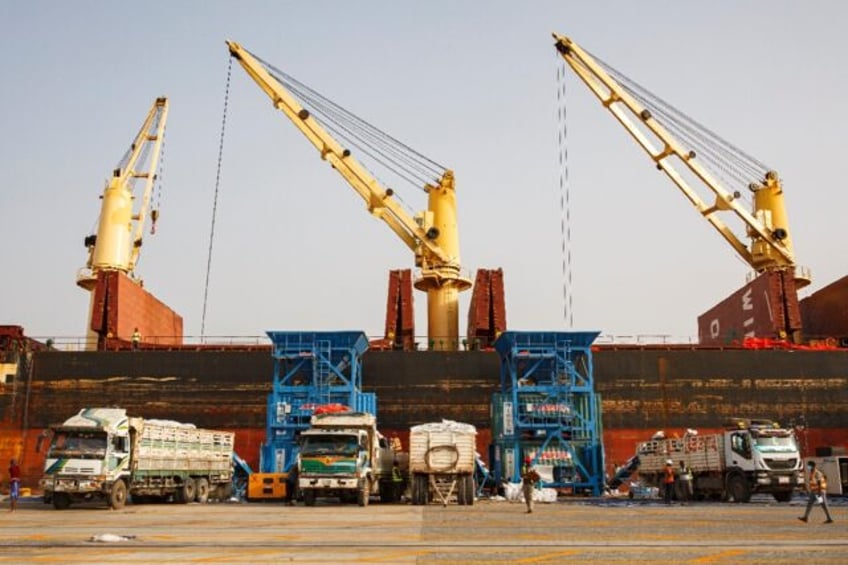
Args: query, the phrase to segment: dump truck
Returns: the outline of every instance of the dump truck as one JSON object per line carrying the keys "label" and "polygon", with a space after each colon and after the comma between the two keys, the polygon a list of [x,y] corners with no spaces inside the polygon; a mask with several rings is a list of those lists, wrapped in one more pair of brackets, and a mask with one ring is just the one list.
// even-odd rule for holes
{"label": "dump truck", "polygon": [[411,497],[414,505],[426,505],[432,500],[437,500],[445,506],[455,498],[458,505],[473,505],[475,492],[474,475],[476,460],[476,429],[473,425],[446,420],[440,422],[417,425],[410,428],[410,440],[409,463],[411,482]]}
{"label": "dump truck", "polygon": [[234,433],[201,429],[190,424],[128,416],[126,410],[118,408],[86,408],[60,425],[51,427],[52,438],[46,456],[43,476],[39,483],[44,492],[44,501],[59,510],[68,508],[72,503],[96,500],[106,501],[114,510],[122,508],[130,495],[134,503],[172,500],[179,503],[204,502],[210,499],[224,500],[231,496],[232,490]]}
{"label": "dump truck", "polygon": [[682,460],[691,471],[693,494],[697,500],[709,498],[739,502],[748,502],[754,493],[771,493],[778,502],[789,502],[795,489],[803,484],[803,462],[792,430],[783,428],[771,420],[735,418],[727,423],[723,432],[701,435],[691,429],[681,438],[659,438],[637,444],[637,452],[639,463],[638,471],[641,481],[660,488],[665,464],[670,460],[676,472]]}
{"label": "dump truck", "polygon": [[392,448],[387,439],[378,432],[374,414],[360,412],[338,412],[312,415],[309,429],[302,431],[299,438],[300,448],[298,458],[298,486],[300,495],[307,506],[313,506],[319,497],[338,497],[343,502],[355,502],[360,506],[367,506],[371,496],[379,494],[382,501],[387,502],[393,499],[394,487],[392,480],[393,465],[397,463],[402,473],[407,467],[408,457]]}

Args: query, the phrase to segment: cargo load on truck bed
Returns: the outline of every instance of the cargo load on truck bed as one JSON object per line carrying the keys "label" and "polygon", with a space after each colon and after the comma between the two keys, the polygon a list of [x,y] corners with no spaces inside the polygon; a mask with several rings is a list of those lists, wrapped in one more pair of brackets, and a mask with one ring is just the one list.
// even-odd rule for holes
{"label": "cargo load on truck bed", "polygon": [[447,420],[441,422],[417,425],[410,428],[410,468],[413,504],[426,504],[431,500],[437,499],[445,506],[455,493],[459,505],[473,505],[474,497],[474,475],[476,460],[476,429],[473,425]]}

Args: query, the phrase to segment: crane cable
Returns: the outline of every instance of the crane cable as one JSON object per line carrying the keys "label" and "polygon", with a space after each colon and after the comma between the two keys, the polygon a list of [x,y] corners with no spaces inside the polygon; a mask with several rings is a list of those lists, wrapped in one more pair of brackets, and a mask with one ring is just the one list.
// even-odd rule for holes
{"label": "crane cable", "polygon": [[558,63],[557,72],[558,132],[559,162],[559,179],[561,219],[563,294],[563,319],[567,328],[573,328],[572,260],[571,251],[571,210],[568,159],[567,136],[567,120],[565,68],[565,63],[558,54],[554,54]]}
{"label": "crane cable", "polygon": [[[731,189],[735,189],[741,194],[747,194],[747,188],[752,181],[760,181],[771,168],[763,162],[718,135],[610,65],[594,55],[590,54],[628,93],[651,112],[665,128],[684,143],[689,145],[697,157],[709,171],[717,176]],[[743,199],[750,202],[749,197]]]}
{"label": "crane cable", "polygon": [[420,153],[329,99],[310,87],[257,56],[252,54],[272,76],[287,88],[321,125],[340,139],[404,181],[416,188],[423,190],[423,185],[437,182],[447,168]]}
{"label": "crane cable", "polygon": [[232,65],[233,57],[228,57],[228,66],[225,90],[219,147],[214,195],[210,233],[205,284],[202,313],[201,328],[201,339],[205,338],[205,328],[211,267],[214,236],[218,197],[221,177],[222,162],[229,93],[230,89]]}

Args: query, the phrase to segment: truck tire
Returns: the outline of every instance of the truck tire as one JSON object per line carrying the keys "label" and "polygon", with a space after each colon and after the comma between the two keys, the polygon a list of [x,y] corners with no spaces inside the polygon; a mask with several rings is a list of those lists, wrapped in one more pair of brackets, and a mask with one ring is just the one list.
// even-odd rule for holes
{"label": "truck tire", "polygon": [[71,504],[71,497],[66,493],[60,492],[52,494],[52,501],[53,505],[56,510],[64,510],[68,508]]}
{"label": "truck tire", "polygon": [[184,504],[189,503],[194,501],[196,496],[196,486],[194,480],[187,476],[184,480],[183,484],[177,489],[175,499],[176,497],[177,502]]}
{"label": "truck tire", "polygon": [[462,475],[456,478],[456,485],[457,503],[460,505],[467,505],[468,503],[467,499],[466,476]]}
{"label": "truck tire", "polygon": [[307,489],[302,491],[302,495],[305,506],[315,506],[316,498],[316,492],[312,489]]}
{"label": "truck tire", "polygon": [[209,496],[209,484],[207,478],[200,478],[195,481],[196,489],[196,501],[199,503],[204,504],[208,502]]}
{"label": "truck tire", "polygon": [[380,503],[390,503],[395,502],[393,494],[393,482],[386,480],[379,480],[379,487]]}
{"label": "truck tire", "polygon": [[475,497],[475,483],[473,475],[469,475],[465,477],[466,495],[466,505],[473,505]]}
{"label": "truck tire", "polygon": [[127,488],[125,483],[122,480],[118,480],[113,483],[109,496],[109,503],[111,508],[115,510],[121,509],[125,506],[127,499]]}
{"label": "truck tire", "polygon": [[428,504],[429,486],[428,475],[418,475],[413,476],[412,488],[413,504],[418,505],[424,505]]}
{"label": "truck tire", "polygon": [[738,474],[734,474],[729,477],[727,483],[727,495],[732,498],[734,502],[741,503],[746,503],[750,501],[750,497],[751,495],[749,487],[744,477]]}
{"label": "truck tire", "polygon": [[357,498],[357,502],[360,507],[365,507],[368,505],[370,496],[370,481],[367,479],[363,479],[358,486]]}
{"label": "truck tire", "polygon": [[779,491],[773,493],[773,496],[777,502],[790,502],[793,495],[793,491]]}
{"label": "truck tire", "polygon": [[233,496],[233,487],[231,482],[218,484],[215,490],[215,498],[220,501],[226,501]]}

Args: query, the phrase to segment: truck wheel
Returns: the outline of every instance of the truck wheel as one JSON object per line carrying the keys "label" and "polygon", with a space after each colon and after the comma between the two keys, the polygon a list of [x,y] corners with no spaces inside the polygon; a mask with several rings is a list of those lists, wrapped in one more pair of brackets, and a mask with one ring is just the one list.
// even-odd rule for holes
{"label": "truck wheel", "polygon": [[460,505],[468,505],[467,497],[466,480],[466,476],[463,475],[456,478],[456,485],[457,503]]}
{"label": "truck wheel", "polygon": [[316,495],[315,491],[311,489],[303,490],[303,501],[306,506],[315,506],[316,499]]}
{"label": "truck wheel", "polygon": [[748,485],[743,476],[737,474],[732,476],[728,479],[727,486],[727,493],[733,500],[733,501],[738,503],[750,501],[750,491]]}
{"label": "truck wheel", "polygon": [[370,481],[364,478],[358,486],[358,493],[357,502],[360,507],[364,507],[368,505],[370,496]]}
{"label": "truck wheel", "polygon": [[121,480],[118,480],[113,483],[109,496],[109,503],[112,509],[118,510],[123,508],[125,506],[127,499],[127,488],[125,483]]}
{"label": "truck wheel", "polygon": [[380,503],[390,503],[395,502],[393,494],[393,483],[384,479],[379,482],[379,487]]}
{"label": "truck wheel", "polygon": [[475,483],[474,478],[472,475],[466,476],[466,505],[473,505],[475,496]]}
{"label": "truck wheel", "polygon": [[208,501],[209,495],[209,484],[207,478],[200,478],[195,481],[196,489],[196,501],[199,503],[204,504]]}
{"label": "truck wheel", "polygon": [[215,490],[215,498],[220,501],[226,501],[233,496],[233,488],[232,483],[227,483],[225,484],[218,484]]}
{"label": "truck wheel", "polygon": [[64,510],[68,508],[71,504],[71,500],[69,495],[65,493],[59,492],[61,493],[54,493],[52,496],[52,501],[53,505],[56,510]]}
{"label": "truck wheel", "polygon": [[429,487],[427,475],[415,475],[413,478],[412,490],[413,488],[413,504],[418,505],[424,505],[428,504]]}
{"label": "truck wheel", "polygon": [[792,491],[780,491],[775,493],[774,491],[773,496],[777,502],[790,502],[793,495]]}
{"label": "truck wheel", "polygon": [[178,488],[176,494],[176,498],[178,502],[183,504],[193,502],[196,496],[196,488],[194,480],[189,477],[187,477],[184,481],[181,487]]}

